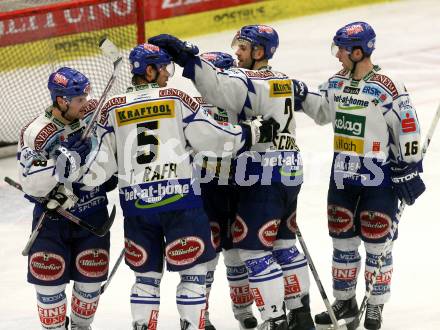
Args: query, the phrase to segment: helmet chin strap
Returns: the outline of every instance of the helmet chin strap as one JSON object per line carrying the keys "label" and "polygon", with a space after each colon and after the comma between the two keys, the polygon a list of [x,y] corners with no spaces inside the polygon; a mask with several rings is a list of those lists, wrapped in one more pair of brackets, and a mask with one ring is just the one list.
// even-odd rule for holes
{"label": "helmet chin strap", "polygon": [[350,60],[353,64],[351,71],[351,73],[353,73],[354,74],[357,64],[358,63],[362,61],[365,57],[365,55],[363,51],[361,49],[362,53],[362,57],[361,59],[357,61],[353,60],[352,55],[352,53],[350,53],[349,58]]}

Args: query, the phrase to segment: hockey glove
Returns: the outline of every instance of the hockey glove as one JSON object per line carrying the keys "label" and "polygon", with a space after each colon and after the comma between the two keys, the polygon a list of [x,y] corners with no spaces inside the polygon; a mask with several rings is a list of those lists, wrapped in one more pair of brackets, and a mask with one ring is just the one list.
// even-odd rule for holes
{"label": "hockey glove", "polygon": [[76,203],[78,201],[78,197],[71,191],[67,189],[64,185],[59,185],[50,192],[48,196],[49,200],[46,204],[46,208],[50,211],[53,211],[59,207],[61,207],[64,209],[69,209],[73,207]]}
{"label": "hockey glove", "polygon": [[[56,152],[57,158],[57,166],[55,171],[60,175],[62,174],[63,178],[68,178],[71,173],[78,171],[81,166],[85,164],[87,157],[91,150],[91,139],[89,138],[81,141],[81,134],[78,133],[72,136],[66,141],[61,142],[60,146]],[[65,164],[65,167],[61,169],[57,168],[59,167]]]}
{"label": "hockey glove", "polygon": [[425,191],[426,187],[419,174],[419,168],[421,168],[421,164],[417,163],[412,164],[401,164],[390,167],[392,172],[391,178],[394,189],[400,200],[405,202],[408,205],[412,205],[419,196]]}
{"label": "hockey glove", "polygon": [[294,92],[294,111],[298,111],[302,110],[302,102],[305,100],[308,93],[308,88],[307,86],[304,82],[297,80],[294,79],[292,80]]}
{"label": "hockey glove", "polygon": [[260,116],[253,119],[239,123],[242,128],[245,139],[245,147],[249,148],[257,143],[268,143],[273,141],[277,134],[277,132],[280,127],[280,125],[272,118],[265,120]]}
{"label": "hockey glove", "polygon": [[198,47],[189,42],[185,42],[181,40],[174,36],[167,34],[161,34],[156,36],[155,36],[148,39],[148,43],[155,45],[164,50],[172,57],[173,61],[179,65],[179,66],[184,67],[189,60],[199,53]]}

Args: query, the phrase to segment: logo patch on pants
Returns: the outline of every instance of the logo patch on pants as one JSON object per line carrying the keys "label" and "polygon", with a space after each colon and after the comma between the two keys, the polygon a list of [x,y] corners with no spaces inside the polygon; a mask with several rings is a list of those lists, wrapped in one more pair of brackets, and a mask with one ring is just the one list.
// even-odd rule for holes
{"label": "logo patch on pants", "polygon": [[102,277],[107,273],[109,265],[109,256],[107,251],[103,249],[91,249],[81,252],[76,258],[76,266],[79,272],[83,275],[87,277]]}
{"label": "logo patch on pants", "polygon": [[40,252],[36,252],[30,257],[29,264],[29,268],[32,275],[36,278],[40,280],[46,281],[50,281],[58,279],[62,276],[65,270],[65,262],[62,256],[52,253]]}
{"label": "logo patch on pants", "polygon": [[193,236],[185,237],[176,240],[167,245],[165,253],[168,262],[173,265],[187,265],[192,263],[198,259],[203,253],[205,249],[204,243],[200,238]]}
{"label": "logo patch on pants", "polygon": [[141,266],[145,263],[148,258],[148,255],[144,248],[130,240],[126,238],[125,241],[125,258],[127,262],[135,267],[137,267]]}

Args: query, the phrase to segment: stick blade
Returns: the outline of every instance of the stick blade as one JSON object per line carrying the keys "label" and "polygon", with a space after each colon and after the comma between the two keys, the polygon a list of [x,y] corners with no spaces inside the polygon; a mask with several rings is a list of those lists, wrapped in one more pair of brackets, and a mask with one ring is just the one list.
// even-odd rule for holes
{"label": "stick blade", "polygon": [[114,63],[118,61],[120,61],[121,57],[118,49],[112,41],[107,38],[100,39],[99,46],[102,51],[104,55],[111,59]]}

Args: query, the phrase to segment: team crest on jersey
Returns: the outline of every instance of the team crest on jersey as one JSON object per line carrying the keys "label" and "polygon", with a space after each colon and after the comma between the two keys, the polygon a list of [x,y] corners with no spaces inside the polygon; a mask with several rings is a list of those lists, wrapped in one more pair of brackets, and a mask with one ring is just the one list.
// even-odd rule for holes
{"label": "team crest on jersey", "polygon": [[103,249],[90,249],[82,252],[76,257],[76,267],[79,272],[86,277],[90,277],[94,278],[103,276],[107,273],[109,264],[109,256],[107,251]]}
{"label": "team crest on jersey", "polygon": [[270,87],[270,97],[287,97],[292,96],[292,84],[291,80],[271,80],[269,81]]}
{"label": "team crest on jersey", "polygon": [[165,252],[166,258],[170,264],[179,266],[186,265],[190,264],[194,262],[202,255],[205,250],[205,246],[203,242],[199,237],[193,236],[188,236],[176,240],[167,245]]}
{"label": "team crest on jersey", "polygon": [[391,218],[387,215],[383,213],[374,211],[364,211],[360,213],[361,228],[361,232],[364,237],[371,239],[377,239],[385,237],[388,233],[391,227],[392,223]]}
{"label": "team crest on jersey", "polygon": [[135,123],[166,118],[171,118],[175,117],[175,105],[173,100],[165,100],[163,101],[147,102],[131,105],[127,107],[116,109],[115,113],[118,126],[122,126]]}
{"label": "team crest on jersey", "polygon": [[53,253],[37,252],[32,254],[29,261],[29,269],[32,275],[36,278],[43,281],[51,281],[59,279],[63,274],[65,270],[65,262],[63,257],[57,254]]}
{"label": "team crest on jersey", "polygon": [[131,240],[125,238],[125,260],[130,264],[135,267],[138,267],[143,265],[146,261],[148,259],[148,255],[145,249]]}
{"label": "team crest on jersey", "polygon": [[231,227],[233,243],[237,243],[243,240],[246,236],[248,232],[248,228],[244,221],[241,217],[237,215],[236,218]]}
{"label": "team crest on jersey", "polygon": [[349,210],[345,208],[339,206],[333,205],[329,205],[327,213],[328,217],[328,227],[330,232],[335,234],[339,234],[345,232],[350,229],[353,225],[353,213]]}
{"label": "team crest on jersey", "polygon": [[264,246],[268,247],[272,247],[273,243],[276,239],[280,222],[279,218],[275,220],[271,220],[265,223],[260,229],[258,233],[258,236],[260,241]]}

